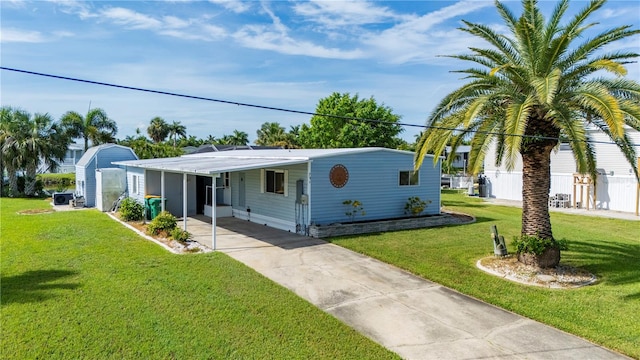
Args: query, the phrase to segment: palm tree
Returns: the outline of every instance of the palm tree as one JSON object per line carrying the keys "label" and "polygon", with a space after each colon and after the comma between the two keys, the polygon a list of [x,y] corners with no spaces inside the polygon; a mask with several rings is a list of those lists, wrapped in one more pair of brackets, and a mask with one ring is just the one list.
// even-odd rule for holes
{"label": "palm tree", "polygon": [[286,133],[284,128],[277,122],[266,122],[261,125],[261,128],[256,131],[257,137],[255,144],[259,145],[268,146],[273,146],[280,142],[286,141]]}
{"label": "palm tree", "polygon": [[182,138],[186,138],[186,127],[179,122],[173,121],[172,124],[168,125],[168,130],[169,138],[173,138],[173,146],[175,149],[177,142],[177,137],[179,136]]}
{"label": "palm tree", "polygon": [[70,111],[64,114],[61,119],[61,124],[73,138],[83,138],[85,152],[88,148],[89,139],[93,146],[105,143],[114,142],[117,131],[117,125],[115,121],[109,119],[105,111],[99,108],[89,109],[85,117],[74,111]]}
{"label": "palm tree", "polygon": [[26,153],[21,149],[20,142],[28,131],[28,126],[29,114],[22,110],[16,109],[9,107],[3,107],[0,112],[0,146],[2,166],[6,170],[9,181],[9,196],[17,196],[19,193],[17,171],[21,169],[24,161],[23,157]]}
{"label": "palm tree", "polygon": [[150,137],[155,143],[159,143],[165,140],[169,134],[169,126],[162,117],[155,117],[151,120],[147,131]]}
{"label": "palm tree", "polygon": [[48,170],[53,171],[58,167],[58,162],[63,160],[69,144],[71,143],[71,139],[61,126],[58,123],[54,122],[49,114],[35,114],[33,118],[29,120],[29,130],[20,143],[24,153],[24,167],[26,171],[25,195],[30,196],[35,195],[36,187],[36,176],[38,167],[41,161],[46,165]]}
{"label": "palm tree", "polygon": [[[550,187],[550,153],[559,143],[560,136],[568,141],[573,151],[578,172],[597,176],[594,151],[585,130],[588,126],[595,126],[608,135],[620,149],[638,176],[638,170],[635,163],[635,151],[625,131],[625,125],[640,130],[640,85],[635,81],[622,78],[627,73],[624,65],[639,54],[621,51],[606,54],[602,48],[614,42],[640,33],[629,26],[621,26],[604,31],[593,38],[585,38],[583,32],[595,24],[586,22],[589,17],[604,4],[604,0],[592,1],[565,24],[560,25],[569,4],[568,0],[559,1],[547,22],[540,12],[536,0],[522,0],[523,14],[517,19],[503,3],[496,2],[496,6],[509,31],[508,37],[484,25],[467,22],[462,30],[487,41],[492,47],[485,49],[471,48],[471,54],[450,56],[457,59],[474,62],[476,66],[458,72],[468,75],[469,82],[446,96],[437,106],[427,121],[427,129],[417,145],[416,167],[420,166],[426,152],[441,154],[449,141],[454,149],[464,140],[470,138],[472,148],[468,162],[469,170],[476,174],[480,171],[488,148],[495,144],[497,155],[497,166],[503,163],[511,170],[518,155],[523,159],[523,206],[521,234],[551,241],[551,248],[558,248],[553,236],[548,209],[548,195]],[[608,72],[618,77],[614,78],[596,77],[595,72]],[[554,251],[555,255],[551,267],[560,261],[560,251]]]}
{"label": "palm tree", "polygon": [[223,136],[219,141],[220,144],[231,145],[247,145],[249,142],[248,138],[248,134],[245,132],[237,130],[234,130],[232,135],[223,135]]}

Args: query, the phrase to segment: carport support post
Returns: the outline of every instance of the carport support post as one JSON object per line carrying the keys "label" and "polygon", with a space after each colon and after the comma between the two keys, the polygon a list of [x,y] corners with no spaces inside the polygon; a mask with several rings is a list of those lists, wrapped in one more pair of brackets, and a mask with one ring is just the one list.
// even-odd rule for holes
{"label": "carport support post", "polygon": [[165,172],[163,171],[161,171],[161,211],[164,212],[165,210]]}
{"label": "carport support post", "polygon": [[184,231],[187,231],[187,175],[185,172],[183,175],[183,227]]}
{"label": "carport support post", "polygon": [[216,203],[217,205],[216,194],[216,187],[215,185],[217,176],[212,176],[212,184],[214,185],[212,191],[212,247],[215,252],[216,248],[216,225],[217,209]]}

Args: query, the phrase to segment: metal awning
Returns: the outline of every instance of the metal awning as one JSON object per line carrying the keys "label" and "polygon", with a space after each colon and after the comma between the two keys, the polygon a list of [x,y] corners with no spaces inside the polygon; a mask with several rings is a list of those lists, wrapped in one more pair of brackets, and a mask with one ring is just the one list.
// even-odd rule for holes
{"label": "metal awning", "polygon": [[307,163],[307,159],[246,158],[236,157],[184,157],[151,159],[123,161],[112,162],[116,165],[134,167],[152,170],[193,174],[211,175],[226,172],[242,171],[249,170]]}

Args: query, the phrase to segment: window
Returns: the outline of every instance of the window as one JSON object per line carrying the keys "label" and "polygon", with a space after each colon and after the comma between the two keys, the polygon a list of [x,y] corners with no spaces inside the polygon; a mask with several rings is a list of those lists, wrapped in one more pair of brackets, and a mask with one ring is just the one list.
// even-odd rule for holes
{"label": "window", "polygon": [[262,170],[263,175],[262,178],[262,192],[272,193],[287,196],[287,171],[283,170]]}
{"label": "window", "polygon": [[410,186],[419,185],[419,171],[400,171],[399,176],[399,185],[402,186]]}
{"label": "window", "polygon": [[139,175],[132,175],[132,188],[131,193],[134,194],[139,194]]}

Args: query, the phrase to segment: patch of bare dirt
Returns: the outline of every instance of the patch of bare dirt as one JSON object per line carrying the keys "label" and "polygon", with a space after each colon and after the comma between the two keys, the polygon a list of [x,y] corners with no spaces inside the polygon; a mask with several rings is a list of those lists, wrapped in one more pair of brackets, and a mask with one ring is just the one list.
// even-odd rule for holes
{"label": "patch of bare dirt", "polygon": [[51,213],[55,210],[51,209],[27,209],[25,210],[19,211],[18,214],[23,215],[34,215],[47,213]]}
{"label": "patch of bare dirt", "polygon": [[494,256],[481,259],[477,263],[478,268],[493,275],[498,276],[513,281],[528,285],[552,288],[575,288],[595,283],[597,279],[594,275],[583,269],[574,267],[569,265],[561,264],[554,268],[543,269],[521,263],[517,259],[513,254],[505,257],[496,257]]}

